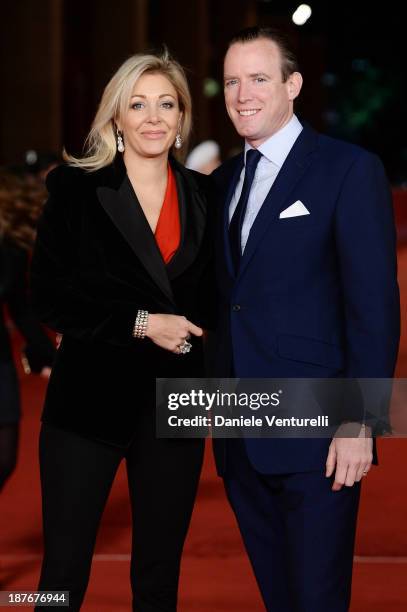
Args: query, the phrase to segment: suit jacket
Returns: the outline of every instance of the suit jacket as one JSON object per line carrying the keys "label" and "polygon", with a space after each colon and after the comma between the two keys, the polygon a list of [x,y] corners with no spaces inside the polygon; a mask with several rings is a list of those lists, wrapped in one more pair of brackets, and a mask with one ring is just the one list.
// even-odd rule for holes
{"label": "suit jacket", "polygon": [[121,155],[112,165],[91,173],[63,165],[49,174],[47,185],[50,195],[39,224],[31,271],[32,302],[44,323],[64,335],[48,386],[42,421],[119,446],[128,446],[140,424],[140,415],[147,410],[152,418],[155,412],[155,377],[182,377],[202,375],[202,341],[194,337],[192,351],[186,355],[176,355],[158,347],[148,339],[140,340],[132,338],[132,329],[138,308],[154,313],[180,314],[204,328],[212,325],[214,306],[214,278],[212,248],[212,214],[207,204],[208,178],[186,169],[174,159],[169,160],[176,177],[181,223],[181,242],[178,250],[166,267],[127,175]]}
{"label": "suit jacket", "polygon": [[[226,163],[213,174],[220,195],[222,212],[218,227],[218,273],[220,297],[220,315],[218,357],[218,373],[227,376],[268,378],[391,377],[394,371],[399,341],[399,296],[396,274],[395,230],[390,192],[381,162],[376,156],[358,147],[318,134],[306,124],[281,169],[252,226],[238,273],[234,274],[228,239],[228,207],[243,166],[242,153]],[[292,472],[319,469],[325,464],[330,439],[245,439],[249,459],[259,471],[266,473]],[[311,214],[289,218],[279,218],[280,213],[298,200],[302,202]],[[215,448],[219,471],[224,470],[224,444],[216,441]]]}

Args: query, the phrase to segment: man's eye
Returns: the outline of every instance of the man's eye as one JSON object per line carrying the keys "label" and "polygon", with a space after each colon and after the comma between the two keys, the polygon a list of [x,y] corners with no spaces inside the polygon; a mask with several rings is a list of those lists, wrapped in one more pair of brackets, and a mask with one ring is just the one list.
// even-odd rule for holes
{"label": "man's eye", "polygon": [[237,79],[232,79],[225,82],[225,87],[229,87],[235,85],[237,83]]}
{"label": "man's eye", "polygon": [[139,110],[143,108],[144,106],[142,102],[136,102],[131,105],[131,107],[132,109]]}
{"label": "man's eye", "polygon": [[264,82],[267,80],[263,77],[256,77],[255,81],[258,82]]}

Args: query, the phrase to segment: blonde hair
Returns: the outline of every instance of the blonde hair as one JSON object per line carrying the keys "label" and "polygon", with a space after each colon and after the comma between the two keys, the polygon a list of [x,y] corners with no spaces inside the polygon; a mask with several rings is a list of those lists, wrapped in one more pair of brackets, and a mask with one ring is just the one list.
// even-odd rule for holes
{"label": "blonde hair", "polygon": [[141,76],[146,73],[157,73],[166,77],[175,88],[182,117],[180,133],[183,143],[182,152],[174,149],[174,155],[180,159],[184,158],[187,147],[192,125],[192,102],[186,77],[183,69],[179,63],[172,58],[167,49],[160,54],[137,54],[132,56],[122,64],[106,86],[90,131],[85,142],[85,153],[83,157],[75,157],[64,152],[64,158],[70,165],[82,168],[89,171],[95,171],[112,163],[117,153],[116,132],[116,123],[128,110],[134,85]]}

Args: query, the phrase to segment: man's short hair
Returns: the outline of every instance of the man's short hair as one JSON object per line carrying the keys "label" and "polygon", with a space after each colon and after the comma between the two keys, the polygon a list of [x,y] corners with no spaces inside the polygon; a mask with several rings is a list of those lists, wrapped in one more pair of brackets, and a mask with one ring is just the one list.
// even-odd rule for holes
{"label": "man's short hair", "polygon": [[231,38],[228,45],[228,50],[234,43],[245,43],[260,39],[266,39],[270,40],[276,44],[280,51],[281,57],[281,69],[283,82],[286,82],[289,76],[294,72],[299,71],[299,66],[297,58],[292,48],[290,41],[282,32],[270,27],[263,27],[256,26],[247,28],[241,30]]}

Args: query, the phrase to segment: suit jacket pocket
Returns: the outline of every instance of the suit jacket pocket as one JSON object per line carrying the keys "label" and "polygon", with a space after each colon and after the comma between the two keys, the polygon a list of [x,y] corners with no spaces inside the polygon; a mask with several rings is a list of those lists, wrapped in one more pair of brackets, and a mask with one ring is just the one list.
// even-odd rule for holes
{"label": "suit jacket pocket", "polygon": [[339,346],[321,341],[316,339],[288,334],[280,334],[277,339],[278,345],[278,353],[282,358],[338,369],[343,369],[344,365],[344,357],[343,352]]}
{"label": "suit jacket pocket", "polygon": [[305,226],[312,227],[316,225],[322,221],[314,215],[309,214],[305,214],[301,215],[289,217],[278,218],[278,225],[281,227],[291,228],[297,226]]}

